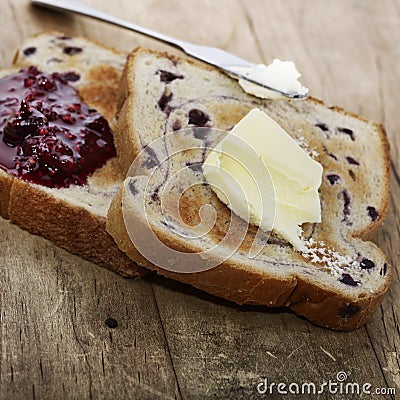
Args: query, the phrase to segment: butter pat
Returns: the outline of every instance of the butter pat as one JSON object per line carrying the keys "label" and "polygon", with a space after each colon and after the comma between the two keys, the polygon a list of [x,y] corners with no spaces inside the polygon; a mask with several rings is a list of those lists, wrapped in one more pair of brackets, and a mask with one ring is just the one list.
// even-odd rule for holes
{"label": "butter pat", "polygon": [[318,162],[314,160],[288,135],[284,129],[264,112],[253,108],[209,154],[203,165],[203,172],[207,182],[219,197],[235,214],[266,231],[273,230],[302,252],[306,247],[301,238],[302,229],[300,225],[305,222],[321,222],[321,210],[318,189],[321,184],[323,168]]}
{"label": "butter pat", "polygon": [[[286,93],[296,93],[302,95],[307,95],[309,90],[298,81],[301,75],[292,61],[281,61],[275,58],[272,63],[267,66],[263,64],[255,65],[251,67],[233,67],[232,70],[254,80],[259,81],[268,86]],[[285,97],[280,94],[257,85],[243,79],[239,79],[239,83],[245,92],[246,92],[260,98],[268,98],[275,99]]]}

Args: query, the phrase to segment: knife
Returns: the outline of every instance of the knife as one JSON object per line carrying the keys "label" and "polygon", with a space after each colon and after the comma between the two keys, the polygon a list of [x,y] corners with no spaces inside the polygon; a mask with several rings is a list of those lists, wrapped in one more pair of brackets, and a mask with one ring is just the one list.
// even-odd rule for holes
{"label": "knife", "polygon": [[291,99],[304,99],[308,96],[308,92],[303,93],[293,92],[286,92],[269,86],[264,83],[240,73],[236,69],[245,67],[250,68],[255,65],[247,61],[228,52],[218,48],[192,44],[137,25],[123,20],[96,9],[78,0],[70,0],[67,2],[64,0],[32,0],[31,3],[35,6],[64,12],[75,13],[120,26],[160,41],[177,48],[192,57],[214,66],[221,70],[233,78],[244,80],[252,83]]}

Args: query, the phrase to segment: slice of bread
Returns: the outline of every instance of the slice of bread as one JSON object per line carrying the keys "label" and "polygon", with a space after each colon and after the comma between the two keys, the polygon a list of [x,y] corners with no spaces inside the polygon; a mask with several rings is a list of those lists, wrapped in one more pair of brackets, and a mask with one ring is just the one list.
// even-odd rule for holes
{"label": "slice of bread", "polygon": [[[336,107],[327,107],[320,101],[311,98],[305,101],[261,100],[243,92],[237,82],[216,70],[202,64],[143,49],[137,49],[129,57],[122,76],[118,104],[118,128],[114,139],[123,171],[127,172],[140,152],[140,166],[125,181],[110,207],[107,220],[107,229],[121,249],[135,262],[161,274],[237,303],[288,307],[316,324],[340,330],[350,330],[361,326],[373,315],[389,286],[391,279],[391,270],[382,251],[369,240],[386,217],[389,195],[389,147],[383,127]],[[133,224],[132,229],[145,234],[149,226],[162,241],[172,249],[187,253],[203,251],[220,243],[226,232],[232,214],[202,179],[201,168],[187,168],[174,185],[170,185],[173,174],[185,167],[204,162],[207,152],[188,152],[175,158],[171,156],[174,146],[183,140],[194,146],[214,146],[219,139],[206,133],[196,134],[199,125],[228,130],[254,107],[262,109],[274,119],[324,167],[323,181],[319,191],[322,209],[322,224],[303,224],[304,235],[310,245],[309,253],[301,254],[277,235],[272,234],[263,250],[254,258],[249,258],[248,250],[255,238],[256,227],[251,225],[240,248],[228,259],[215,268],[195,273],[180,273],[159,267],[143,256],[130,240],[124,224],[124,216]],[[208,234],[192,239],[190,225],[200,224],[199,210],[210,203],[217,212],[216,224]],[[179,210],[184,223],[177,230],[175,216],[164,215],[160,198],[167,204],[172,191],[180,197]],[[177,132],[171,140],[165,138],[167,133],[190,127],[183,136]],[[150,145],[153,141],[162,138],[164,146]],[[162,248],[153,246],[151,250],[155,255]]]}
{"label": "slice of bread", "polygon": [[[0,211],[2,216],[32,233],[41,235],[69,251],[125,276],[137,276],[143,274],[144,270],[138,267],[120,251],[106,229],[106,214],[111,201],[122,181],[124,176],[121,172],[117,158],[113,157],[101,168],[95,171],[84,186],[73,185],[67,188],[54,189],[31,183],[15,178],[0,169]],[[45,73],[60,72],[78,91],[83,99],[89,106],[98,110],[113,125],[117,91],[121,72],[126,59],[125,55],[92,42],[84,38],[66,36],[58,32],[51,32],[28,38],[15,55],[14,64],[17,68],[33,65]],[[2,76],[8,75],[11,71],[3,71]]]}

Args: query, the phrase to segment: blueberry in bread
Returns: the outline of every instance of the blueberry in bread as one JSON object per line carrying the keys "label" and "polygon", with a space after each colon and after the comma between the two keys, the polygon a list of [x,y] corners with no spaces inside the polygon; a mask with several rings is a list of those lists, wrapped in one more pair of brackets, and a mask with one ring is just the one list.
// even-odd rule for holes
{"label": "blueberry in bread", "polygon": [[[327,107],[320,101],[311,98],[305,101],[262,100],[244,93],[236,82],[217,70],[199,63],[144,49],[137,49],[129,57],[122,76],[118,104],[118,126],[115,138],[117,153],[125,174],[137,156],[141,157],[140,165],[126,180],[111,204],[107,219],[107,229],[121,249],[138,264],[166,276],[240,304],[259,304],[269,306],[285,306],[319,325],[340,330],[350,330],[362,326],[375,312],[390,284],[392,271],[383,253],[376,245],[369,241],[386,216],[389,196],[389,149],[384,129],[379,125],[335,107]],[[253,108],[261,109],[276,121],[323,166],[323,181],[319,190],[322,210],[322,223],[302,225],[309,249],[302,254],[273,232],[262,251],[254,259],[248,256],[249,245],[255,240],[255,227],[251,225],[240,248],[217,267],[196,273],[177,273],[154,264],[141,254],[131,241],[125,227],[121,204],[138,232],[145,232],[148,225],[159,239],[172,249],[187,253],[195,253],[218,244],[224,236],[231,217],[229,210],[202,179],[201,167],[208,151],[189,153],[177,158],[169,157],[172,147],[180,140],[189,141],[195,147],[213,147],[219,139],[208,134],[214,128],[228,130]],[[172,191],[180,195],[179,210],[182,219],[189,225],[198,225],[201,206],[211,204],[217,213],[215,225],[207,235],[191,239],[190,231],[178,231],[164,213],[160,195]],[[187,128],[193,133],[171,141],[163,140],[169,134]],[[175,173],[184,169],[185,173],[171,186],[169,182]],[[165,141],[165,146],[152,146],[153,142],[159,143]]]}
{"label": "blueberry in bread", "polygon": [[105,229],[107,211],[112,198],[123,179],[115,152],[112,129],[119,80],[126,56],[82,38],[66,36],[56,31],[28,38],[17,52],[14,61],[16,69],[12,71],[3,71],[0,86],[1,139],[0,148],[0,211],[2,216],[32,233],[42,235],[65,249],[125,276],[136,276],[144,273],[120,251]]}

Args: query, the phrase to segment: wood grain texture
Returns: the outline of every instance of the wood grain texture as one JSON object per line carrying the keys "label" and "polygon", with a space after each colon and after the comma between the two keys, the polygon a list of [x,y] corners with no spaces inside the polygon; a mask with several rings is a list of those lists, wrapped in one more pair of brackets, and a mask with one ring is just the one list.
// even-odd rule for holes
{"label": "wood grain texture", "polygon": [[[396,42],[400,37],[399,13],[395,3],[389,0],[380,3],[351,1],[326,3],[319,0],[299,2],[289,0],[268,2],[268,13],[266,7],[266,2],[261,0],[244,0],[244,7],[249,18],[254,24],[254,32],[266,62],[272,57],[293,58],[304,75],[304,81],[309,87],[314,96],[321,98],[329,105],[338,104],[354,112],[383,123],[387,131],[391,147],[392,165],[391,196],[390,212],[382,230],[376,240],[387,255],[394,268],[394,279],[391,288],[378,313],[366,327],[355,332],[358,341],[370,343],[387,385],[400,389],[400,282],[398,269],[400,241],[399,233],[400,193],[400,183],[398,171],[400,167],[400,153],[399,144],[400,122],[397,116],[398,83],[400,79],[400,71],[396,64],[400,59],[400,49]],[[291,28],[280,30],[283,17]],[[368,377],[365,373],[365,367],[361,367],[361,377]],[[272,38],[274,42],[272,49],[269,44]],[[261,28],[268,25],[268,29]]]}
{"label": "wood grain texture", "polygon": [[[1,250],[2,270],[2,288],[1,315],[2,335],[1,383],[7,394],[6,398],[94,398],[127,398],[137,396],[153,398],[180,398],[151,286],[148,282],[127,280],[59,249],[44,239],[29,234],[1,219],[0,224]],[[118,325],[114,330],[104,323],[109,318],[115,319]]]}
{"label": "wood grain texture", "polygon": [[[366,327],[350,333],[333,332],[318,327],[284,310],[268,311],[260,307],[239,307],[171,281],[156,277],[140,281],[126,280],[62,250],[42,238],[35,237],[0,219],[0,312],[1,324],[0,399],[126,399],[161,399],[256,398],[256,386],[263,376],[274,382],[321,382],[335,378],[339,371],[347,372],[350,381],[369,382],[375,387],[395,387],[400,394],[400,278],[398,269],[394,269],[394,281],[389,293],[378,312]],[[392,151],[392,189],[389,215],[377,240],[396,268],[400,254],[400,120],[398,116],[400,69],[400,0],[358,0],[327,2],[316,0],[172,0],[168,1],[90,0],[90,4],[128,20],[195,43],[222,47],[254,62],[267,62],[276,57],[295,61],[313,95],[383,123],[387,129]],[[26,35],[56,28],[70,34],[82,34],[119,50],[128,51],[139,45],[167,50],[163,45],[130,32],[80,17],[67,17],[54,13],[32,9],[26,0],[2,0],[0,67],[10,66],[15,49]],[[114,329],[104,324],[107,318],[114,318],[119,325]],[[276,394],[268,398],[290,398]],[[394,395],[373,397],[396,399]],[[337,395],[334,399],[346,399],[350,397]],[[322,395],[311,398],[329,398]]]}

